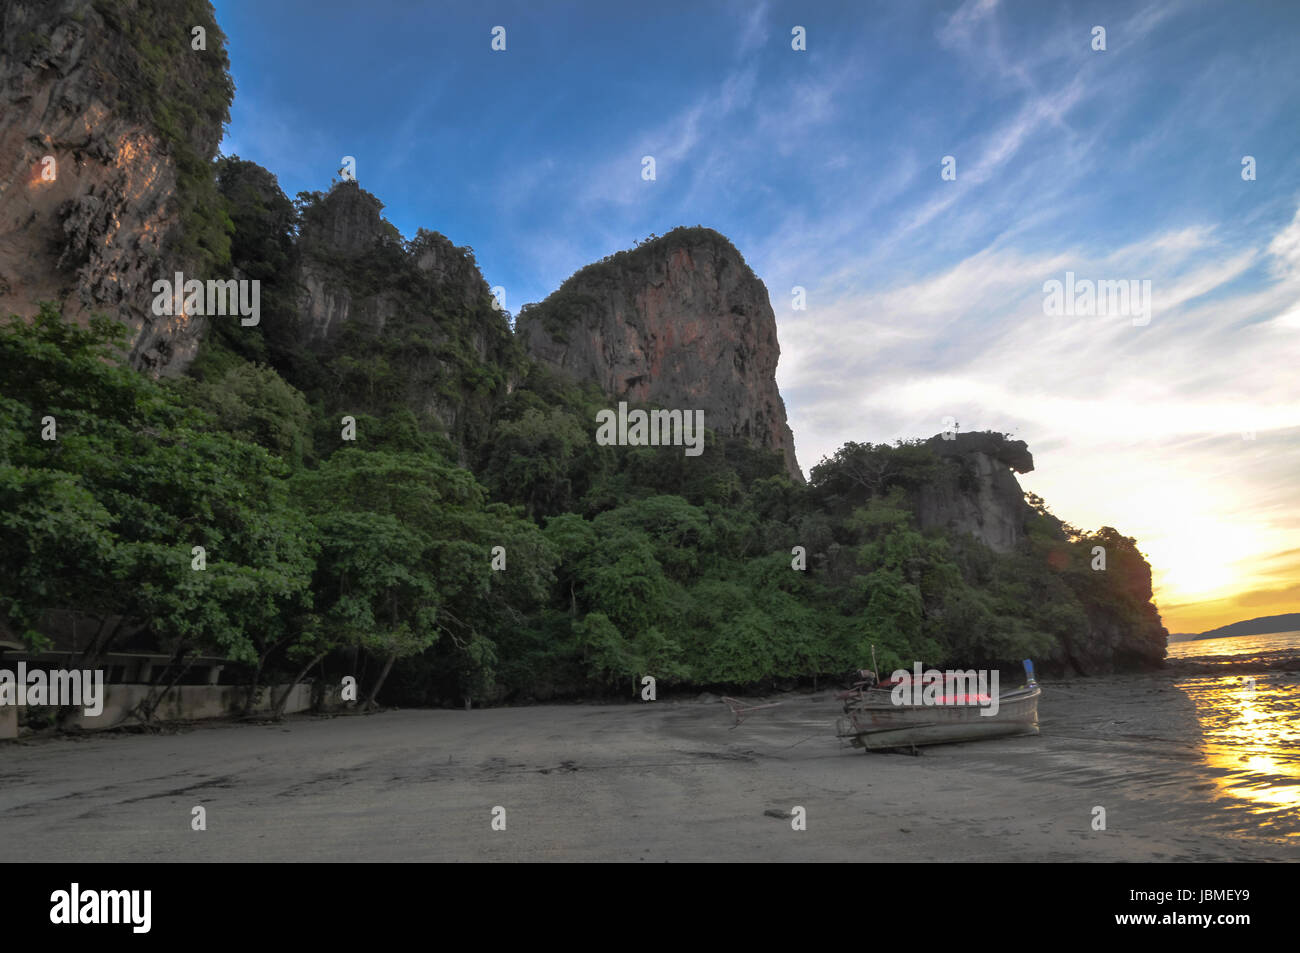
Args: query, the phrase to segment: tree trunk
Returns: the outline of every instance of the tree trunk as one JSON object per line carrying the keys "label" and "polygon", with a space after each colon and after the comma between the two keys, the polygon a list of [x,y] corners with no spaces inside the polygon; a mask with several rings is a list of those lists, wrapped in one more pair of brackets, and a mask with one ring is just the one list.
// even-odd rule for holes
{"label": "tree trunk", "polygon": [[304,666],[285,689],[273,709],[273,717],[278,720],[283,717],[284,709],[291,694],[294,689],[306,675],[308,671],[322,660],[327,653],[321,652]]}
{"label": "tree trunk", "polygon": [[246,717],[252,714],[256,699],[261,676],[268,653],[260,657],[256,666],[249,686],[243,711],[243,715]]}
{"label": "tree trunk", "polygon": [[107,637],[102,637],[103,630],[107,624],[109,617],[105,617],[104,622],[97,631],[95,637],[79,658],[79,667],[95,669],[126,623],[126,616],[118,616],[118,621]]}
{"label": "tree trunk", "polygon": [[155,696],[153,688],[138,708],[146,723],[152,723],[154,713],[165,697],[187,672],[193,663],[185,661],[186,650],[182,648],[177,651],[174,661],[164,670],[164,674],[173,667],[178,667],[178,672],[161,692]]}
{"label": "tree trunk", "polygon": [[[105,639],[104,632],[112,616],[106,614],[101,620],[95,634],[78,659],[77,668],[92,670],[99,668],[107,649],[119,633],[126,621],[126,616],[119,616],[117,623]],[[62,729],[77,710],[77,706],[64,706],[58,710],[55,717],[57,726]],[[105,677],[105,691],[107,692],[108,677]]]}
{"label": "tree trunk", "polygon": [[367,699],[365,706],[367,709],[374,707],[378,693],[395,662],[397,656],[396,653],[390,653],[386,660],[383,668]]}

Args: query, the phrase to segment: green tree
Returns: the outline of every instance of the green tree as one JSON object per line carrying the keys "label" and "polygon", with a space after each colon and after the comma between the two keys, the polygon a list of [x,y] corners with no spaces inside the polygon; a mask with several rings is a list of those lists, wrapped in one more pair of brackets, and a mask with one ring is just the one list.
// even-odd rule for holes
{"label": "green tree", "polygon": [[[382,670],[368,693],[372,704],[396,661],[418,655],[447,635],[472,690],[483,691],[490,682],[495,655],[490,636],[493,625],[543,598],[551,581],[554,558],[535,526],[518,518],[506,507],[486,505],[484,491],[468,471],[452,466],[436,454],[347,449],[334,453],[317,470],[301,473],[295,487],[308,507],[320,535],[322,549],[315,586],[322,630],[329,645],[357,645],[381,659]],[[493,544],[506,550],[507,571],[495,573],[491,567]]]}
{"label": "green tree", "polygon": [[522,502],[529,516],[550,515],[566,511],[573,503],[574,476],[572,470],[577,452],[592,439],[571,414],[560,408],[547,412],[529,407],[519,419],[500,422],[493,432],[492,447],[486,469],[488,483],[497,497]]}
{"label": "green tree", "polygon": [[[283,616],[308,602],[314,545],[309,526],[288,501],[285,465],[259,446],[218,431],[211,415],[182,403],[178,392],[110,361],[126,338],[121,325],[97,319],[84,329],[66,322],[47,304],[29,325],[15,318],[0,328],[0,365],[9,369],[0,386],[4,456],[0,460],[0,556],[4,559],[0,603],[9,624],[38,642],[41,621],[50,610],[72,608],[99,622],[82,662],[93,668],[123,632],[142,627],[174,654],[173,672],[183,671],[187,659],[204,652],[251,663],[257,659],[257,640]],[[42,440],[43,421],[52,418],[56,439]],[[195,547],[203,547],[204,563],[196,563]],[[149,717],[157,698],[150,698],[143,713]]]}
{"label": "green tree", "polygon": [[177,384],[186,390],[186,398],[196,406],[211,413],[218,429],[238,439],[257,444],[295,466],[301,466],[312,445],[312,414],[303,395],[288,384],[270,367],[239,362],[214,381],[195,382],[183,380]]}

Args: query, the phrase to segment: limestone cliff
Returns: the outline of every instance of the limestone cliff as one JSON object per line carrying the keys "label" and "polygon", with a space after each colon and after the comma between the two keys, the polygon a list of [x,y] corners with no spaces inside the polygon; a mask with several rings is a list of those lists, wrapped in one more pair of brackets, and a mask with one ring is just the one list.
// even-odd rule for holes
{"label": "limestone cliff", "polygon": [[956,533],[969,533],[997,552],[1013,551],[1024,537],[1026,521],[1032,511],[1025,501],[1023,491],[1011,471],[1023,473],[1034,470],[1033,459],[1023,441],[1010,441],[994,433],[975,432],[935,436],[926,443],[940,458],[955,464],[919,488],[917,496],[917,517],[922,530],[941,528]]}
{"label": "limestone cliff", "polygon": [[[41,299],[60,302],[67,318],[78,321],[97,311],[124,320],[132,330],[129,359],[134,366],[156,373],[178,373],[193,359],[206,322],[200,316],[153,316],[151,281],[174,272],[222,261],[221,233],[212,241],[185,227],[187,218],[212,192],[201,167],[215,154],[232,94],[223,39],[206,0],[118,0],[13,0],[4,4],[0,22],[0,314],[31,315]],[[196,24],[207,29],[206,51],[191,50],[190,32]]]}
{"label": "limestone cliff", "polygon": [[[504,313],[497,310],[470,248],[459,247],[440,234],[421,229],[409,243],[382,216],[382,203],[353,182],[340,182],[324,195],[317,194],[303,209],[297,252],[295,313],[288,320],[267,322],[266,335],[282,349],[308,351],[326,374],[329,406],[384,415],[401,406],[430,422],[456,445],[466,461],[483,440],[495,405],[522,375],[522,358]],[[288,370],[290,381],[310,391],[321,384]]]}
{"label": "limestone cliff", "polygon": [[703,409],[705,426],[722,435],[745,438],[758,447],[781,453],[790,478],[803,482],[775,373],[779,355],[775,319],[765,286],[727,239],[709,228],[679,229],[580,270],[542,303],[524,307],[516,324],[529,356],[574,378],[593,381],[612,398],[684,409]]}
{"label": "limestone cliff", "polygon": [[297,277],[300,290],[297,328],[294,335],[298,344],[321,350],[338,341],[349,321],[356,322],[374,334],[381,334],[397,308],[395,283],[366,282],[364,272],[368,260],[383,255],[386,248],[400,255],[400,235],[382,219],[382,204],[353,183],[339,183],[304,215],[299,242],[300,262]]}
{"label": "limestone cliff", "polygon": [[[989,431],[935,436],[925,443],[945,464],[916,489],[917,524],[924,530],[941,529],[954,534],[969,534],[994,551],[1029,562],[1020,564],[1029,572],[1041,564],[1052,568],[1076,598],[1080,613],[1075,623],[1061,631],[1051,652],[1039,659],[1048,674],[1095,674],[1159,666],[1165,657],[1166,633],[1153,600],[1151,568],[1132,539],[1107,526],[1092,534],[1080,534],[1046,512],[1031,507],[1013,473],[1032,472],[1035,463],[1025,443]],[[1039,589],[1031,597],[1061,605],[1065,590]],[[1104,569],[1093,556],[1095,545],[1106,551]],[[1036,522],[1040,528],[1036,539],[1030,539],[1029,527]]]}

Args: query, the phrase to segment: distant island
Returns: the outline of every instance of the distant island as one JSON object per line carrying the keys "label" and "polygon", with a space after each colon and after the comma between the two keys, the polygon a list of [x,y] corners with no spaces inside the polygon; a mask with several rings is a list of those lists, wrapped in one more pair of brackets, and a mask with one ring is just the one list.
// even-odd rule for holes
{"label": "distant island", "polygon": [[1168,639],[1170,643],[1177,642],[1249,635],[1267,634],[1300,630],[1300,613],[1287,613],[1241,621],[1197,634],[1178,633],[1169,635]]}

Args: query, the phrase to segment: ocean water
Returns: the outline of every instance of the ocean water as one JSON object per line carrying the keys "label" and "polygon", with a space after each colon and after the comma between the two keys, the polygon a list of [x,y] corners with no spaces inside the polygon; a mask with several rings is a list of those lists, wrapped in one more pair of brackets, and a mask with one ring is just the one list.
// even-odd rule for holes
{"label": "ocean water", "polygon": [[1300,657],[1300,631],[1174,643],[1169,646],[1169,658],[1217,664],[1249,662],[1247,670],[1195,676],[1179,680],[1175,686],[1194,701],[1202,739],[1201,750],[1219,794],[1241,806],[1248,806],[1261,832],[1289,838],[1300,837],[1296,827],[1300,817],[1300,672],[1268,669],[1269,664]]}
{"label": "ocean water", "polygon": [[1168,649],[1168,658],[1184,658],[1211,661],[1255,661],[1268,662],[1300,656],[1300,631],[1287,632],[1170,643]]}

